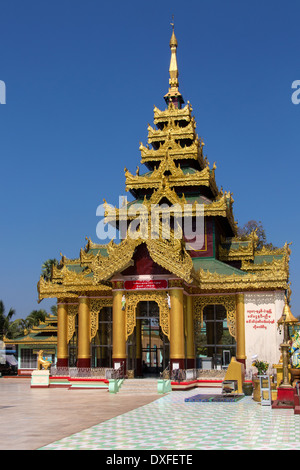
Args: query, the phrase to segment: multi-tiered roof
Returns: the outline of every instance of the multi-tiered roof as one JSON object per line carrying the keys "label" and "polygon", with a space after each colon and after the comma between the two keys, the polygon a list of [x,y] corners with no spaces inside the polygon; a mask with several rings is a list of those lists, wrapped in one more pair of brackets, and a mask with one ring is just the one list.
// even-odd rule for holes
{"label": "multi-tiered roof", "polygon": [[169,90],[164,98],[167,106],[163,111],[154,106],[154,127],[148,126],[148,145],[140,144],[141,164],[146,166],[148,171],[141,173],[139,167],[134,175],[125,168],[126,189],[135,199],[123,207],[112,210],[110,205],[106,204],[106,221],[110,223],[130,222],[133,217],[130,213],[130,208],[135,203],[141,203],[149,216],[152,205],[166,204],[182,208],[189,205],[194,216],[199,204],[204,208],[206,249],[191,251],[187,249],[185,239],[163,239],[161,235],[153,239],[140,236],[133,238],[127,237],[119,243],[96,244],[89,240],[77,259],[69,260],[63,256],[58,267],[53,266],[52,280],[40,279],[38,287],[40,299],[47,297],[61,297],[72,298],[82,294],[111,296],[112,281],[116,275],[121,276],[134,272],[140,253],[149,258],[165,273],[169,273],[181,279],[189,290],[194,293],[257,290],[288,289],[290,247],[286,244],[283,248],[272,250],[265,248],[257,250],[257,233],[253,232],[247,239],[239,239],[236,235],[237,227],[233,214],[233,199],[231,193],[218,188],[215,179],[216,164],[211,169],[207,159],[203,154],[204,141],[197,135],[195,119],[192,115],[192,108],[189,102],[185,105],[179,89],[177,59],[177,42],[173,28],[170,44],[171,52]]}

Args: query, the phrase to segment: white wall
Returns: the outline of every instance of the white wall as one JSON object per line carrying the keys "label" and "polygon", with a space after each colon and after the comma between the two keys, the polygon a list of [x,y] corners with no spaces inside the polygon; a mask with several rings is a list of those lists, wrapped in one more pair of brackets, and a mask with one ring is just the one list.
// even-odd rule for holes
{"label": "white wall", "polygon": [[253,355],[258,355],[258,359],[269,362],[269,372],[271,372],[273,364],[278,363],[281,353],[279,349],[281,343],[284,335],[278,333],[277,322],[282,314],[284,306],[284,291],[276,291],[274,292],[245,293],[244,297],[245,301],[245,329],[246,365],[247,371],[252,369],[255,373],[257,368],[253,368],[251,359]]}

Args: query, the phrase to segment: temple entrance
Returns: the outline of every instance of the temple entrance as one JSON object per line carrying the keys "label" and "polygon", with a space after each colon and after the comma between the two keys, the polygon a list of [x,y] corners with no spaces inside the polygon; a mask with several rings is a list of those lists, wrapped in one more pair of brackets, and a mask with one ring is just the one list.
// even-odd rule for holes
{"label": "temple entrance", "polygon": [[166,368],[169,362],[169,340],[163,333],[159,323],[159,305],[154,301],[140,301],[137,306],[136,315],[136,326],[132,335],[128,338],[127,347],[127,370],[134,371],[135,377],[158,377],[160,373]]}

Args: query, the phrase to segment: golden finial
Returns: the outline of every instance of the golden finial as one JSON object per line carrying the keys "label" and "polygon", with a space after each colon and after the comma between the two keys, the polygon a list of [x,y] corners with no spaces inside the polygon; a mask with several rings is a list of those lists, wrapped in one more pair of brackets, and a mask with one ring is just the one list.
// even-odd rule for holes
{"label": "golden finial", "polygon": [[171,57],[169,71],[170,76],[169,81],[169,92],[164,97],[168,105],[168,106],[181,107],[182,103],[184,102],[180,93],[178,89],[179,85],[178,77],[179,75],[177,63],[177,57],[176,53],[178,44],[177,41],[174,30],[174,15],[172,15],[172,22],[170,23],[172,27],[172,35],[169,43],[171,51]]}
{"label": "golden finial", "polygon": [[178,45],[174,30],[174,15],[172,15],[172,23],[170,23],[172,27],[172,34],[170,42],[170,46],[171,48],[173,47],[177,47]]}

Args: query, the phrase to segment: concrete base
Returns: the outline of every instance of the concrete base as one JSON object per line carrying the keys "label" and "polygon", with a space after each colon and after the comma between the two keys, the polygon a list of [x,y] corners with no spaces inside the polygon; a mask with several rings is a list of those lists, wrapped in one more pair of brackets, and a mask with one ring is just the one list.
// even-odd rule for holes
{"label": "concrete base", "polygon": [[48,388],[50,383],[50,371],[48,370],[35,370],[32,372],[31,379],[31,388]]}

